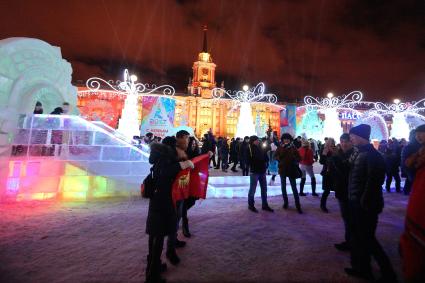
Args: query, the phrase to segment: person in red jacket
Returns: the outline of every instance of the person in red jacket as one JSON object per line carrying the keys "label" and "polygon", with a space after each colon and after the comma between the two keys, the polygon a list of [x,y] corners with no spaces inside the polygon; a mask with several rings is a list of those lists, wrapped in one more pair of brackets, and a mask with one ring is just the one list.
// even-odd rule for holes
{"label": "person in red jacket", "polygon": [[416,128],[416,139],[420,146],[416,153],[412,154],[405,162],[407,167],[415,172],[413,184],[407,208],[405,223],[405,230],[401,238],[400,245],[400,249],[402,257],[403,267],[403,271],[406,282],[425,282],[425,216],[425,209],[423,204],[425,203],[425,124],[424,124]]}
{"label": "person in red jacket", "polygon": [[306,195],[303,191],[306,180],[306,175],[308,174],[311,180],[312,191],[312,195],[315,196],[319,196],[316,192],[316,181],[313,169],[314,158],[314,154],[312,148],[311,150],[310,144],[307,140],[303,139],[302,142],[302,146],[298,149],[300,157],[301,157],[300,164],[300,168],[302,172],[302,176],[300,186],[300,196],[306,196]]}

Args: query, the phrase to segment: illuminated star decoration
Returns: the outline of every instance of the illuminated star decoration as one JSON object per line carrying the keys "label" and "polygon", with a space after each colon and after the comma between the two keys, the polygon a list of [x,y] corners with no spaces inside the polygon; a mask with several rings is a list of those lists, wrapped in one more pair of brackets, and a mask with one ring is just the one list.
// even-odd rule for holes
{"label": "illuminated star decoration", "polygon": [[251,88],[252,89],[247,88],[243,90],[233,91],[227,91],[222,88],[216,88],[212,89],[212,95],[214,100],[221,99],[225,95],[232,100],[233,106],[230,111],[232,111],[239,107],[243,103],[247,103],[262,102],[274,104],[277,102],[277,95],[270,93],[265,93],[265,85],[262,81],[255,86]]}

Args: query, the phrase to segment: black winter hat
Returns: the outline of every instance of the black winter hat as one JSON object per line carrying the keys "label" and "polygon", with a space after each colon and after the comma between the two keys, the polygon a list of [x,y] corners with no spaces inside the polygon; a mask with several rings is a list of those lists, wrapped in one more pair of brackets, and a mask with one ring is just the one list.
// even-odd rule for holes
{"label": "black winter hat", "polygon": [[255,141],[259,139],[258,136],[252,135],[254,136],[250,136],[249,141],[249,143],[253,143]]}
{"label": "black winter hat", "polygon": [[288,133],[284,133],[283,135],[282,133],[281,140],[282,141],[286,139],[292,141],[293,141],[293,137]]}
{"label": "black winter hat", "polygon": [[35,105],[36,106],[42,106],[42,103],[38,101],[37,101]]}
{"label": "black winter hat", "polygon": [[370,139],[371,129],[370,125],[365,124],[361,124],[357,126],[350,129],[350,134],[353,134],[358,136],[364,139],[368,140]]}
{"label": "black winter hat", "polygon": [[415,130],[416,134],[418,132],[425,132],[425,124],[421,124],[423,125],[418,126]]}
{"label": "black winter hat", "polygon": [[350,137],[348,133],[344,133],[340,136],[340,140],[342,140],[349,141],[350,139]]}

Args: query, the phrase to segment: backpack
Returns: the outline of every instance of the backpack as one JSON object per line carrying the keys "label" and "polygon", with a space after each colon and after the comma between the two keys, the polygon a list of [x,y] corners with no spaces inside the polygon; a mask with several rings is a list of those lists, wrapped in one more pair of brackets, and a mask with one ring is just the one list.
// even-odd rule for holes
{"label": "backpack", "polygon": [[150,173],[146,176],[141,185],[141,195],[143,198],[147,198],[149,199],[153,197],[157,190],[154,177],[154,169],[153,167],[150,169]]}

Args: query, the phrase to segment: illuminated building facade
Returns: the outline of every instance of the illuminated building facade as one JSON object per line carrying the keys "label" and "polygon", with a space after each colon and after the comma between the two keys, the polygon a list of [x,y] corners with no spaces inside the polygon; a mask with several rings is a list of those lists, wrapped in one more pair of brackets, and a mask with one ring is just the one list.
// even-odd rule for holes
{"label": "illuminated building facade", "polygon": [[[217,87],[215,73],[217,65],[213,61],[207,45],[207,27],[203,28],[203,47],[192,67],[193,75],[189,80],[187,89],[187,93],[177,93],[171,98],[176,100],[174,118],[174,127],[188,126],[194,129],[196,136],[200,137],[205,133],[211,129],[214,135],[221,136],[234,137],[236,133],[236,128],[239,116],[239,110],[230,111],[234,105],[232,100],[224,98],[216,99],[212,98],[212,90]],[[117,128],[121,113],[124,103],[125,97],[120,94],[113,91],[101,90],[94,92],[89,90],[85,87],[78,87],[78,106],[83,116],[90,120],[101,120],[113,128]],[[264,135],[270,124],[271,128],[280,134],[280,113],[284,106],[267,103],[256,102],[251,105],[254,119],[264,131]],[[142,112],[142,99],[139,97],[139,123],[148,113]],[[225,88],[222,82],[220,87]]]}

